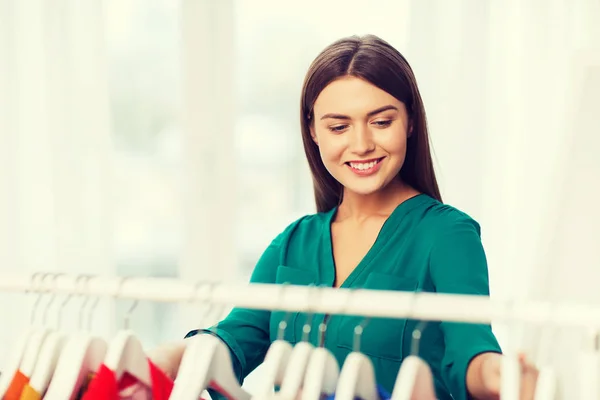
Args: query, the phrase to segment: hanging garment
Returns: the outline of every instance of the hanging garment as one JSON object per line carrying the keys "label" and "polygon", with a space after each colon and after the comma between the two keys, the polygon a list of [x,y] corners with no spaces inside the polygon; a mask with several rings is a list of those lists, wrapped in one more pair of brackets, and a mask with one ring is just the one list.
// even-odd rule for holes
{"label": "hanging garment", "polygon": [[83,396],[83,400],[168,400],[173,387],[173,381],[150,361],[148,361],[152,385],[151,388],[139,384],[134,378],[126,374],[118,383],[115,373],[104,365],[100,366],[99,370],[94,378],[91,382],[88,389]]}
{"label": "hanging garment", "polygon": [[26,384],[21,394],[20,400],[41,400],[43,396],[39,393],[32,387],[28,384]]}
{"label": "hanging garment", "polygon": [[[418,291],[489,296],[488,268],[477,222],[464,213],[425,194],[420,194],[399,204],[384,223],[373,245],[341,286],[346,289],[365,289],[413,292]],[[261,256],[249,280],[253,283],[304,285],[332,287],[336,278],[331,229],[337,211],[335,207],[329,211],[306,216],[293,223],[274,239]],[[478,324],[432,321],[420,340],[419,356],[431,367],[437,397],[441,400],[467,400],[466,375],[468,364],[473,357],[484,352],[502,352],[489,324]],[[234,370],[240,382],[263,361],[270,343],[277,339],[278,327],[281,321],[289,322],[283,339],[295,345],[302,339],[305,322],[311,323],[310,342],[316,344],[320,325],[327,316],[320,314],[313,315],[310,321],[305,313],[246,309],[237,307],[213,328],[191,331],[186,337],[210,331],[226,342],[231,351]],[[411,353],[412,332],[419,322],[412,319],[377,318],[369,319],[361,337],[360,350],[372,360],[377,380],[388,392],[392,391],[402,360]],[[340,366],[353,349],[354,329],[366,320],[361,317],[346,315],[332,315],[328,320],[324,346],[333,353]]]}
{"label": "hanging garment", "polygon": [[89,373],[84,380],[75,396],[75,400],[82,400],[84,395],[88,390],[91,383],[95,377],[97,373]]}
{"label": "hanging garment", "polygon": [[7,391],[4,396],[3,400],[20,400],[21,395],[25,386],[29,383],[29,377],[25,376],[19,369],[15,374]]}

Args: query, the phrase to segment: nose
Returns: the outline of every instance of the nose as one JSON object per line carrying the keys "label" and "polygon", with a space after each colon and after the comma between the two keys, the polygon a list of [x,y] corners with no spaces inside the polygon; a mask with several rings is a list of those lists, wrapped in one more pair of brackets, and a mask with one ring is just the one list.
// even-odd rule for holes
{"label": "nose", "polygon": [[368,128],[361,126],[359,126],[354,129],[353,128],[350,140],[350,145],[349,147],[352,152],[358,155],[362,155],[367,154],[375,149],[375,144],[373,140],[372,134]]}

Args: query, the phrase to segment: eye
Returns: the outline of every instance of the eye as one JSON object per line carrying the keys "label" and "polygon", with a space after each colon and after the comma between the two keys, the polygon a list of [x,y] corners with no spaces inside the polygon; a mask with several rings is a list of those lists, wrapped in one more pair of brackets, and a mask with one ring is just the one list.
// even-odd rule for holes
{"label": "eye", "polygon": [[391,125],[392,121],[393,120],[382,120],[378,121],[374,121],[373,123],[378,127],[387,127]]}
{"label": "eye", "polygon": [[347,129],[348,125],[334,125],[336,126],[332,126],[328,127],[329,130],[333,132],[339,133],[345,131],[343,130]]}

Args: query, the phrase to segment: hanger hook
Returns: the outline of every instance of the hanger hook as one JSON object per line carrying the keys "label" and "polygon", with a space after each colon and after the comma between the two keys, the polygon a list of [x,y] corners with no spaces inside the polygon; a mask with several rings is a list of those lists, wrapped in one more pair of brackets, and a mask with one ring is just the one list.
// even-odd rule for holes
{"label": "hanger hook", "polygon": [[[278,324],[278,329],[277,340],[285,340],[285,332],[288,326],[289,320],[290,317],[292,313],[290,311],[286,311],[284,317]],[[281,285],[280,293],[279,298],[280,296],[280,303],[282,303],[282,301],[281,301],[284,297],[286,286],[289,285],[289,282],[286,282]]]}
{"label": "hanger hook", "polygon": [[48,326],[47,325],[48,314],[51,306],[54,302],[57,297],[57,281],[58,277],[64,275],[64,273],[52,273],[48,274],[52,277],[52,282],[48,289],[48,293],[50,294],[50,298],[46,306],[42,315],[42,321],[44,326]]}
{"label": "hanger hook", "polygon": [[[363,317],[362,323],[356,325],[353,331],[353,352],[360,352],[361,343],[362,337],[364,330],[370,321],[370,317]],[[350,303],[353,293],[356,293],[356,289],[349,289],[347,307],[347,311],[349,311]]]}
{"label": "hanger hook", "polygon": [[307,289],[307,297],[308,295],[307,305],[306,320],[303,326],[302,331],[302,337],[301,341],[306,342],[310,342],[310,335],[312,328],[312,321],[314,317],[314,306],[311,302],[311,293],[318,287],[311,283]]}
{"label": "hanger hook", "polygon": [[[100,296],[95,295],[97,296],[93,296],[94,298],[93,302],[91,304],[87,313],[88,315],[87,327],[88,331],[92,331],[93,315],[94,312],[100,300]],[[88,275],[87,277],[87,281],[86,281],[88,289],[89,291],[89,284],[91,280],[96,277],[93,275]],[[90,293],[89,297],[92,297]]]}
{"label": "hanger hook", "polygon": [[[552,341],[555,335],[556,331],[556,327],[551,324],[553,315],[552,308],[552,303],[548,301],[548,312],[546,320],[546,327],[542,329],[538,345],[537,360],[540,366],[547,362],[548,362],[549,355],[551,352],[552,345]],[[596,334],[597,336],[597,330],[595,330]],[[597,341],[595,342],[596,346],[597,346]]]}
{"label": "hanger hook", "polygon": [[[202,286],[206,286],[208,289],[208,293],[204,299],[203,299],[206,306],[206,310],[200,319],[202,322],[200,323],[201,327],[206,325],[203,320],[207,320],[209,321],[213,318],[209,318],[210,312],[214,307],[214,303],[212,299],[213,297],[214,288],[218,282],[214,281],[213,282],[207,281],[201,281],[196,283],[194,290],[194,294],[190,301],[192,301],[198,298],[198,291]],[[216,329],[218,325],[218,321],[212,328]]]}
{"label": "hanger hook", "polygon": [[[414,356],[418,356],[419,352],[420,342],[423,332],[428,325],[428,321],[424,320],[420,320],[412,332],[411,349],[410,354]],[[416,303],[419,296],[420,290],[415,290],[411,297],[411,302],[408,315],[411,319],[415,320],[414,316],[415,316],[414,310],[416,307]]]}
{"label": "hanger hook", "polygon": [[87,292],[87,284],[90,278],[89,275],[81,274],[76,279],[76,286],[79,286],[79,281],[84,280],[80,291],[78,291],[79,295],[83,297],[82,303],[80,307],[78,318],[78,327],[80,331],[83,331],[84,327],[83,321],[84,317],[85,308],[90,299],[90,297]]}
{"label": "hanger hook", "polygon": [[[35,318],[40,302],[43,297],[44,293],[45,293],[49,290],[44,290],[44,282],[45,278],[50,274],[41,272],[40,273],[35,273],[34,276],[37,276],[37,274],[41,275],[38,288],[33,290],[39,292],[38,296],[35,301],[34,303],[32,312],[31,317],[31,324],[33,325],[35,322]],[[31,283],[35,284],[35,280]]]}
{"label": "hanger hook", "polygon": [[511,354],[515,354],[517,346],[514,345],[517,341],[516,337],[518,336],[520,327],[518,323],[518,319],[516,318],[517,302],[514,297],[510,297],[507,301],[507,320],[508,334],[507,343],[508,341],[507,349]]}
{"label": "hanger hook", "polygon": [[88,298],[85,294],[85,287],[80,287],[80,283],[79,285],[80,280],[84,279],[87,277],[83,274],[79,275],[75,278],[75,291],[76,291],[78,295],[82,297],[82,301],[78,314],[78,326],[79,330],[83,330],[83,312],[85,308],[86,303],[87,305]]}
{"label": "hanger hook", "polygon": [[49,277],[53,281],[45,288],[44,292],[50,297],[44,308],[42,312],[42,326],[47,326],[47,322],[48,312],[56,296],[55,290],[56,274],[50,272],[45,275],[44,280]]}
{"label": "hanger hook", "polygon": [[[190,296],[189,303],[192,303],[198,300],[198,293],[201,288],[208,285],[206,281],[199,281],[194,284],[194,286],[192,292]],[[203,311],[200,318],[198,319],[202,322],[200,322],[200,325],[202,325],[208,314],[209,308],[207,307],[205,311]]]}
{"label": "hanger hook", "polygon": [[[209,306],[209,310],[214,310],[215,309],[217,310],[216,315],[217,322],[214,324],[213,328],[216,330],[220,322],[220,317],[224,307],[225,306],[221,305],[220,309],[219,306],[214,300],[214,295],[216,286],[220,283],[217,281],[211,281],[213,282],[208,282],[208,285],[210,290],[208,298]],[[213,315],[211,315],[211,320],[213,317]]]}
{"label": "hanger hook", "polygon": [[41,272],[34,272],[31,276],[30,281],[30,285],[26,292],[34,293],[35,295],[35,292],[39,292],[37,295],[35,300],[32,306],[30,317],[30,324],[33,326],[35,322],[35,316],[37,308],[37,307],[42,296],[42,293],[40,289],[36,290],[36,281],[38,276],[41,275]]}
{"label": "hanger hook", "polygon": [[[325,336],[327,329],[330,316],[329,315],[325,315],[323,321],[319,324],[318,329],[318,336],[317,347],[324,347],[325,341]],[[318,296],[319,301],[321,299],[322,291],[318,291]]]}
{"label": "hanger hook", "polygon": [[60,305],[59,308],[57,315],[57,324],[56,326],[58,331],[61,328],[62,316],[65,308],[68,303],[73,296],[73,293],[67,293],[65,298]]}
{"label": "hanger hook", "polygon": [[[135,299],[127,311],[124,318],[124,323],[123,323],[125,331],[126,330],[128,330],[130,326],[130,322],[131,316],[133,312],[137,306],[139,302],[139,299]],[[122,276],[119,286],[116,297],[122,297],[122,293],[124,284],[127,280],[131,279],[131,277],[127,276],[123,277]]]}
{"label": "hanger hook", "polygon": [[47,291],[50,296],[50,300],[46,303],[46,307],[42,315],[42,324],[47,327],[48,319],[48,312],[50,311],[50,307],[54,301],[58,296],[56,292],[56,281],[60,275],[65,275],[60,273],[49,273],[48,276],[52,277],[52,281],[48,287]]}

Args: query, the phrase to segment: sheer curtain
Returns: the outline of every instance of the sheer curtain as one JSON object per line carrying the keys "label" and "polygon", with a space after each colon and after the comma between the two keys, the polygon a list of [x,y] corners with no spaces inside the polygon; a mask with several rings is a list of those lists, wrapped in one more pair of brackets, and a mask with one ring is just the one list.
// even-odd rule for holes
{"label": "sheer curtain", "polygon": [[[70,273],[111,273],[114,269],[110,238],[111,226],[111,148],[105,50],[103,44],[103,23],[101,2],[0,1],[0,256],[0,273],[31,273],[35,271],[60,271]],[[1,343],[10,343],[22,332],[29,320],[29,298],[21,295],[0,294],[1,303],[11,307],[3,307],[3,325],[16,327],[2,330],[0,338]],[[110,332],[112,325],[106,306],[101,305],[96,315],[99,332]],[[0,353],[3,357],[10,347],[5,346]]]}
{"label": "sheer curtain", "polygon": [[[308,64],[323,46],[340,37],[356,33],[376,33],[404,52],[415,71],[428,113],[437,169],[445,201],[467,212],[480,222],[489,262],[493,296],[505,298],[536,298],[563,301],[600,302],[595,285],[600,275],[595,247],[600,216],[594,203],[600,174],[600,162],[596,156],[598,123],[592,105],[599,103],[599,66],[593,55],[600,48],[599,0],[454,0],[382,1],[360,7],[342,1],[297,3],[290,14],[288,4],[263,0],[183,0],[177,4],[179,38],[164,46],[181,52],[181,68],[175,76],[183,89],[177,107],[174,133],[177,182],[162,191],[179,194],[162,205],[177,215],[181,232],[168,252],[174,261],[166,273],[188,279],[246,279],[251,263],[291,217],[312,212],[310,180],[300,145],[296,117],[301,80]],[[115,183],[123,170],[115,168],[114,114],[108,89],[111,74],[103,31],[118,18],[101,1],[0,1],[0,272],[50,270],[83,273],[116,274],[119,270],[113,242],[121,229],[114,211],[122,199],[115,194]],[[536,352],[537,330],[514,342],[509,325],[498,323],[494,326],[505,346],[520,345]],[[177,317],[168,317],[172,336],[193,324],[195,310],[181,307]],[[19,310],[7,312],[14,325],[25,324],[29,309],[20,296],[0,295],[4,302],[18,297]],[[564,336],[562,358],[576,350],[575,336]],[[143,11],[149,3],[131,0],[122,6]],[[171,339],[164,330],[152,340]],[[115,320],[106,308],[107,328]],[[7,340],[13,333],[2,331],[0,340]],[[162,22],[156,17],[152,25],[160,30]],[[129,200],[143,202],[143,194]]]}
{"label": "sheer curtain", "polygon": [[[600,303],[596,282],[600,277],[597,266],[600,259],[595,250],[600,213],[593,203],[599,192],[600,159],[593,155],[599,147],[598,136],[600,120],[592,109],[600,102],[600,66],[599,62],[600,32],[596,22],[600,14],[600,1],[466,1],[458,2],[413,2],[413,21],[428,21],[412,28],[408,51],[422,86],[431,124],[433,144],[438,157],[437,169],[440,174],[445,200],[461,208],[479,221],[489,263],[492,295],[498,298]],[[575,393],[577,369],[571,366],[584,340],[590,340],[581,332],[567,329],[539,330],[498,321],[493,325],[505,350],[525,349],[537,361],[554,362],[565,379],[564,393]],[[433,17],[424,17],[434,3]]]}

